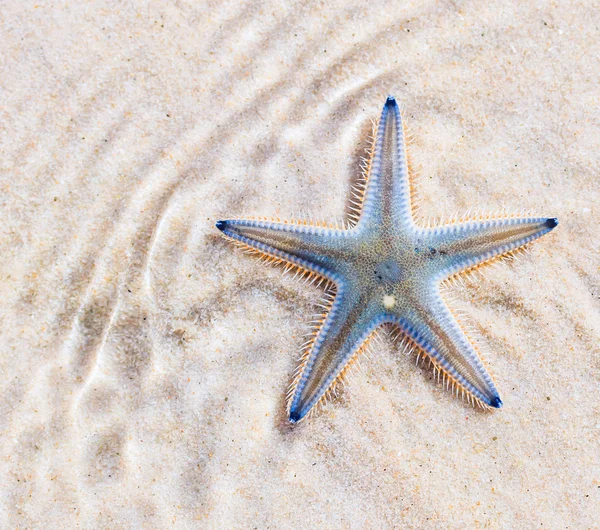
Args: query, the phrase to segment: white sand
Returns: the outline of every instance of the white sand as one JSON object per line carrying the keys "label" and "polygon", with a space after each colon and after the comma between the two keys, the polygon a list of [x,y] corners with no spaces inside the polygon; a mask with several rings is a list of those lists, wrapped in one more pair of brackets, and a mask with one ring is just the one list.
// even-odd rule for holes
{"label": "white sand", "polygon": [[[287,3],[281,2],[22,2],[10,0],[0,6],[0,365],[0,528],[245,528],[583,529],[600,527],[600,369],[599,174],[600,168],[599,11],[593,2],[450,2]],[[560,226],[517,262],[490,269],[485,280],[453,292],[479,334],[506,406],[496,413],[482,413],[453,398],[387,341],[373,362],[365,362],[342,397],[296,429],[286,426],[284,400],[306,324],[320,294],[234,250],[220,238],[213,222],[229,216],[305,213],[328,219],[341,218],[370,126],[389,92],[402,101],[413,134],[412,155],[420,169],[424,217],[480,208],[530,209],[560,219]]]}

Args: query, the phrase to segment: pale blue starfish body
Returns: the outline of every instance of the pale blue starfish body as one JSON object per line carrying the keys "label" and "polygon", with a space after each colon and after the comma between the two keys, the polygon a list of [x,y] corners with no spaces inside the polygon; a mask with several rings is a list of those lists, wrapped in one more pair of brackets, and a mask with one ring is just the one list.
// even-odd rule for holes
{"label": "pale blue starfish body", "polygon": [[286,264],[286,270],[295,268],[310,279],[326,279],[333,287],[324,315],[316,320],[314,332],[305,346],[301,362],[288,397],[289,422],[297,423],[329,395],[351,364],[364,350],[370,336],[383,324],[396,325],[405,339],[427,357],[447,385],[473,402],[486,407],[499,408],[502,404],[498,391],[472,343],[461,329],[441,295],[440,284],[452,277],[509,254],[550,231],[558,224],[557,219],[542,217],[483,217],[430,228],[417,225],[413,219],[403,123],[397,103],[393,97],[388,97],[380,119],[364,183],[355,190],[357,217],[348,227],[337,228],[320,223],[258,219],[221,220],[216,225],[225,236],[244,248],[262,255],[267,261]]}

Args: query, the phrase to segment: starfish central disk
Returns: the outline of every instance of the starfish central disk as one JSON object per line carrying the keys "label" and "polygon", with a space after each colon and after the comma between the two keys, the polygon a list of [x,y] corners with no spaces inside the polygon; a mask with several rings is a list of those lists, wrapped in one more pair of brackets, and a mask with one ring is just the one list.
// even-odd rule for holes
{"label": "starfish central disk", "polygon": [[288,393],[288,417],[292,424],[302,420],[331,394],[356,359],[367,349],[369,341],[383,324],[392,325],[407,349],[416,349],[419,357],[428,358],[438,378],[456,394],[485,408],[499,408],[502,404],[498,391],[475,346],[460,327],[441,295],[441,285],[490,262],[510,256],[535,239],[551,231],[559,223],[555,217],[477,216],[434,226],[421,226],[413,217],[415,207],[407,161],[403,121],[395,99],[389,96],[383,109],[363,178],[353,190],[353,212],[350,221],[339,226],[303,221],[253,218],[218,221],[216,225],[225,237],[244,249],[311,281],[327,285],[322,313],[313,322],[313,330],[303,348],[301,361]]}

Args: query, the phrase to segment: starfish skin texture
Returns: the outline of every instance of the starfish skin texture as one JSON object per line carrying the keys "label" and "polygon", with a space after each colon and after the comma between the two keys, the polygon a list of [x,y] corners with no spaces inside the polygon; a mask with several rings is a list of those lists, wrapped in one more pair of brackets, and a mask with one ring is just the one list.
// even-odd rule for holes
{"label": "starfish skin texture", "polygon": [[291,423],[297,423],[329,396],[379,328],[385,324],[395,327],[405,343],[429,359],[437,376],[456,393],[485,408],[500,408],[502,404],[497,388],[482,362],[474,345],[464,333],[441,295],[441,285],[459,274],[471,271],[482,265],[507,256],[557,227],[557,218],[534,217],[487,216],[431,227],[420,226],[414,220],[403,122],[396,100],[390,96],[385,103],[377,129],[364,179],[354,190],[355,218],[341,227],[307,221],[288,221],[276,219],[237,219],[217,221],[216,226],[227,238],[251,253],[259,254],[267,262],[284,264],[286,272],[294,269],[306,279],[328,284],[324,313],[313,322],[314,329],[305,345],[301,361],[288,395],[288,418]]}

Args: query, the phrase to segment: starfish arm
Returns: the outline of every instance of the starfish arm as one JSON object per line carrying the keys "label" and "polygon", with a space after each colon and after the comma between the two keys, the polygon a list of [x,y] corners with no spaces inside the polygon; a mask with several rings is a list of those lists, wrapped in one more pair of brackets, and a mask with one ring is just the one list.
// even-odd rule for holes
{"label": "starfish arm", "polygon": [[346,371],[364,350],[370,336],[383,321],[383,315],[377,312],[376,308],[365,300],[366,296],[361,296],[352,288],[343,284],[338,285],[337,293],[330,310],[324,319],[323,325],[315,332],[314,337],[309,343],[298,368],[297,374],[290,388],[288,407],[289,421],[294,424],[300,421],[320,402],[325,399],[334,389],[336,384],[343,379]]}
{"label": "starfish arm", "polygon": [[378,126],[367,182],[362,204],[362,210],[359,224],[368,226],[385,224],[396,227],[411,226],[413,223],[410,204],[410,186],[405,144],[405,138],[401,114],[396,100],[390,96],[385,103]]}
{"label": "starfish arm", "polygon": [[336,280],[336,257],[343,252],[343,241],[349,237],[351,231],[305,225],[300,225],[285,223],[280,223],[258,220],[225,220],[216,222],[216,227],[221,230],[225,237],[246,248],[250,248],[260,254],[271,257],[275,261],[284,261],[300,269],[314,272],[331,280]]}
{"label": "starfish arm", "polygon": [[408,314],[401,314],[396,317],[396,322],[404,333],[429,357],[438,373],[442,375],[444,382],[456,392],[460,391],[467,394],[467,398],[488,406],[498,408],[503,405],[493,381],[479,357],[474,347],[459,326],[456,320],[443,300],[437,287],[424,288],[425,295],[419,297],[419,302],[414,304],[415,309]]}
{"label": "starfish arm", "polygon": [[462,271],[470,269],[498,257],[505,255],[550,232],[558,223],[557,218],[507,218],[481,221],[475,221],[440,227],[430,230],[430,236],[423,239],[426,243],[421,250],[441,261],[442,265],[443,276],[448,277]]}

